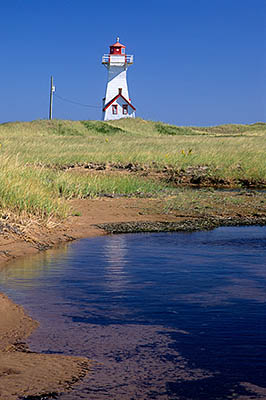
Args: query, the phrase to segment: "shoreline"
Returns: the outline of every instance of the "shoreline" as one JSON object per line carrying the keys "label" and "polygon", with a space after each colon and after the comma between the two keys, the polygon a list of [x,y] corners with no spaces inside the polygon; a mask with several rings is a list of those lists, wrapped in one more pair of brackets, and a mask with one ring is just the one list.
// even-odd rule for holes
{"label": "shoreline", "polygon": [[[239,216],[236,212],[233,216],[223,215],[200,215],[164,214],[158,213],[157,204],[159,199],[142,199],[138,198],[118,199],[103,198],[94,200],[72,200],[72,206],[76,213],[63,223],[51,228],[45,228],[33,224],[30,228],[31,234],[14,229],[9,229],[10,225],[2,226],[0,238],[0,268],[5,268],[6,263],[23,256],[38,254],[39,252],[73,240],[109,234],[141,232],[161,232],[210,230],[222,226],[259,225],[266,225],[266,216]],[[15,400],[19,397],[35,396],[36,398],[70,390],[72,385],[86,375],[90,371],[91,361],[83,357],[78,357],[32,353],[26,343],[27,337],[38,327],[38,323],[28,316],[21,306],[17,305],[5,295],[0,293],[0,400]]]}
{"label": "shoreline", "polygon": [[95,199],[77,199],[69,201],[74,214],[63,221],[55,222],[50,227],[31,220],[26,229],[22,229],[18,226],[7,221],[0,221],[0,270],[7,263],[20,257],[37,254],[41,251],[56,247],[64,243],[79,239],[110,234],[148,232],[164,232],[185,231],[190,232],[198,230],[210,230],[220,226],[261,225],[266,225],[266,211],[265,206],[261,204],[261,211],[258,212],[258,208],[242,210],[237,204],[228,210],[219,206],[211,212],[202,214],[197,212],[198,206],[194,210],[190,208],[162,213],[162,201],[156,198],[110,197],[104,197]]}

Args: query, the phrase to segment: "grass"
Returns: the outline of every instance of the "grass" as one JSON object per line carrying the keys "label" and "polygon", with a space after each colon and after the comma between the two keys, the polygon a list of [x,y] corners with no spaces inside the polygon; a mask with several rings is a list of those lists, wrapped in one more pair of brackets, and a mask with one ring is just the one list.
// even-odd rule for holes
{"label": "grass", "polygon": [[56,216],[61,218],[67,215],[67,206],[61,202],[59,197],[54,196],[53,192],[49,187],[43,183],[43,171],[35,168],[30,168],[20,163],[16,160],[1,156],[0,161],[0,208],[2,217],[11,213],[20,216],[28,216],[33,215],[38,218],[43,219],[48,218],[52,216]]}
{"label": "grass", "polygon": [[95,131],[97,134],[110,135],[111,135],[119,133],[124,133],[124,130],[118,127],[107,124],[100,121],[82,121],[82,123],[86,128],[88,131],[95,134]]}
{"label": "grass", "polygon": [[109,123],[97,121],[35,121],[28,123],[13,123],[0,125],[1,154],[17,157],[22,163],[41,164],[45,166],[59,166],[92,162],[105,163],[134,163],[161,168],[167,165],[179,170],[194,166],[209,166],[208,172],[212,178],[223,178],[228,180],[247,179],[253,181],[264,181],[266,174],[265,151],[266,124],[240,125],[227,125],[218,127],[200,128],[185,128],[154,122],[127,119]]}
{"label": "grass", "polygon": [[85,175],[78,176],[73,174],[62,171],[25,165],[15,159],[0,156],[0,206],[2,217],[10,213],[21,215],[33,215],[38,218],[45,219],[52,217],[64,218],[68,215],[69,211],[66,201],[73,198],[78,198],[95,197],[106,194],[111,195],[117,194],[126,195],[146,196],[156,195],[165,188],[165,185],[141,178],[130,176]]}
{"label": "grass", "polygon": [[43,174],[41,182],[56,196],[66,199],[77,198],[96,197],[100,195],[136,195],[140,196],[145,195],[158,195],[158,193],[165,189],[165,185],[149,180],[132,176],[123,176],[116,175],[112,176],[108,175],[76,175],[59,171],[45,170]]}
{"label": "grass", "polygon": [[[225,125],[210,127],[180,127],[159,122],[147,121],[139,119],[123,119],[111,122],[91,121],[52,121],[42,120],[27,122],[6,123],[0,125],[0,207],[3,216],[6,212],[25,213],[43,219],[53,216],[62,218],[68,214],[67,199],[74,198],[94,197],[105,193],[127,195],[157,195],[164,190],[166,186],[144,178],[134,176],[82,175],[73,174],[61,170],[67,166],[84,165],[90,163],[114,164],[124,166],[130,163],[159,170],[170,168],[177,172],[189,170],[194,167],[207,166],[206,173],[213,181],[223,179],[236,185],[243,180],[262,185],[266,182],[265,146],[266,132],[266,123],[246,125]],[[186,201],[179,196],[178,201],[185,206]],[[200,202],[204,199],[200,198],[194,201]]]}
{"label": "grass", "polygon": [[168,199],[164,202],[163,209],[166,214],[174,213],[175,215],[198,216],[231,216],[266,216],[266,198],[264,193],[241,191],[230,192],[224,191],[219,191],[211,189],[202,189],[198,190],[188,189],[179,190],[178,194]]}

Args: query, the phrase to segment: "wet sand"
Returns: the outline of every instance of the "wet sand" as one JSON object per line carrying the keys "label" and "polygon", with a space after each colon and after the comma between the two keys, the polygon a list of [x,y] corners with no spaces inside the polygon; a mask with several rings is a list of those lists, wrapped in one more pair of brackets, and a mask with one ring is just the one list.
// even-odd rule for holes
{"label": "wet sand", "polygon": [[28,336],[38,327],[38,323],[31,318],[24,312],[23,308],[15,304],[3,294],[0,294],[0,400],[16,400],[18,397],[37,396],[46,395],[51,393],[67,391],[78,380],[86,374],[89,369],[90,364],[89,360],[83,357],[73,357],[57,355],[50,355],[34,353],[30,352],[25,342]]}

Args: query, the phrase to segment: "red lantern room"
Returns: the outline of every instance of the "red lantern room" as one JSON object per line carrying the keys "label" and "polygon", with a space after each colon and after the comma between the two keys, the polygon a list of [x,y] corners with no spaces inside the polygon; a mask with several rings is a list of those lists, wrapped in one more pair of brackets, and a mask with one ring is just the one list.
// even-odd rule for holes
{"label": "red lantern room", "polygon": [[110,54],[113,55],[125,55],[125,46],[120,43],[119,42],[119,37],[117,37],[116,42],[116,43],[110,46]]}

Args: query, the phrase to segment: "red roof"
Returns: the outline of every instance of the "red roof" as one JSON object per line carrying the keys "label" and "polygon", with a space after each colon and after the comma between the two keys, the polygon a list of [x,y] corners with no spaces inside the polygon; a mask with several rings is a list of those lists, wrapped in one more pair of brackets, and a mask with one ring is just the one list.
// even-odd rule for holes
{"label": "red roof", "polygon": [[136,109],[124,96],[120,93],[118,94],[111,100],[107,103],[103,109],[103,111],[106,111],[112,103],[120,97],[131,107],[132,107],[133,110],[137,110]]}
{"label": "red roof", "polygon": [[120,38],[118,36],[116,39],[116,43],[110,46],[111,47],[117,47],[124,48],[126,47],[119,42]]}
{"label": "red roof", "polygon": [[117,47],[123,48],[127,47],[123,45],[119,42],[116,42],[116,43],[110,46],[111,47]]}

